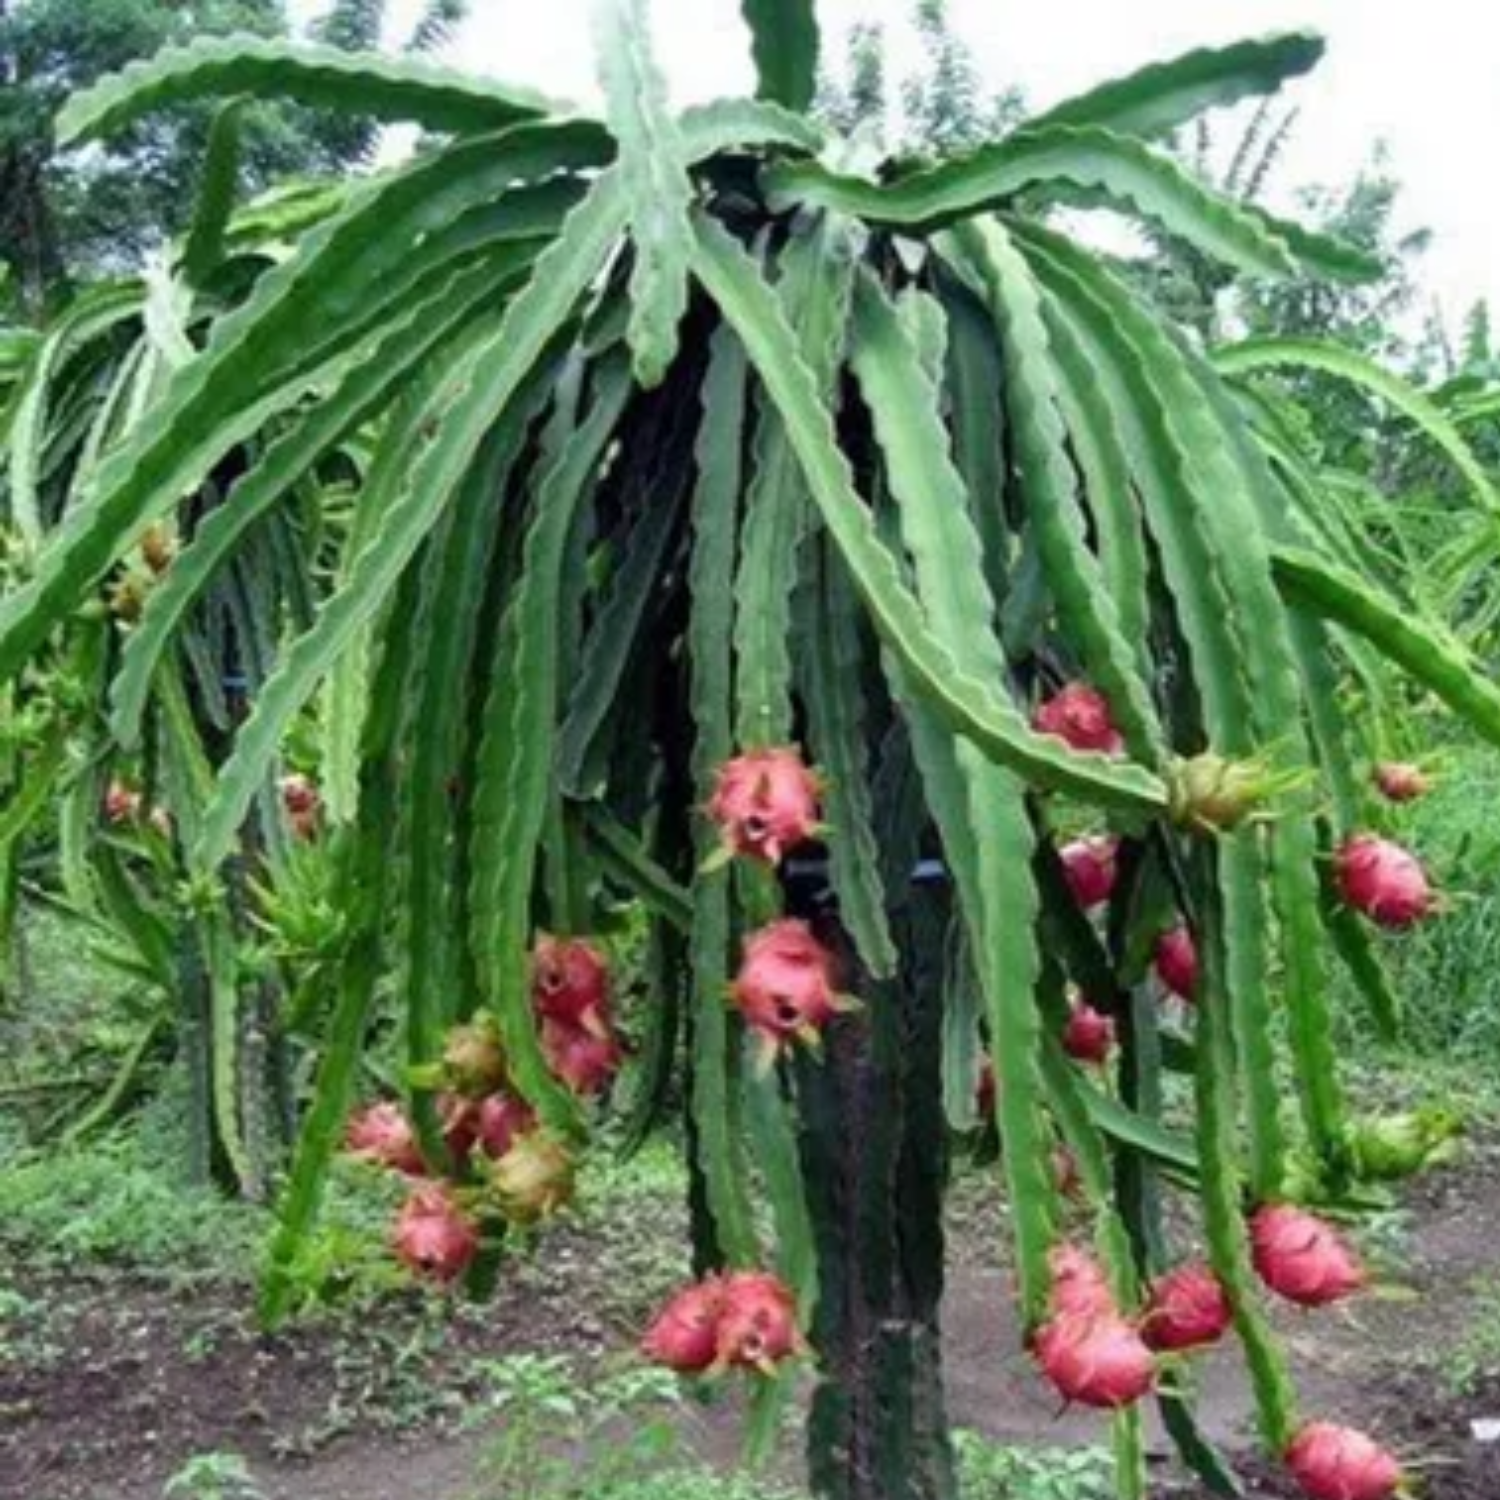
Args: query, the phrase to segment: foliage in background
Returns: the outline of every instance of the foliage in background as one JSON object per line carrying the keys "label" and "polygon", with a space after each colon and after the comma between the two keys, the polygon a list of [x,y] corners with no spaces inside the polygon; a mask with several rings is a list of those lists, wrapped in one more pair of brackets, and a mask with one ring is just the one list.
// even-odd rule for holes
{"label": "foliage in background", "polygon": [[[284,0],[206,0],[189,8],[166,0],[6,0],[0,7],[0,260],[11,273],[21,305],[35,318],[70,280],[131,272],[146,254],[184,226],[191,201],[183,186],[198,179],[207,153],[210,115],[201,109],[179,118],[144,120],[111,141],[81,154],[59,154],[53,131],[54,116],[70,94],[125,65],[196,37],[243,32],[273,37],[287,34]],[[368,157],[375,137],[368,121],[333,119],[293,109],[258,109],[248,124],[242,186],[252,194],[287,176],[332,175]],[[337,0],[313,30],[331,45],[348,50],[378,48],[386,6],[383,0]],[[460,0],[432,0],[411,44],[423,51],[441,44],[466,11]]]}

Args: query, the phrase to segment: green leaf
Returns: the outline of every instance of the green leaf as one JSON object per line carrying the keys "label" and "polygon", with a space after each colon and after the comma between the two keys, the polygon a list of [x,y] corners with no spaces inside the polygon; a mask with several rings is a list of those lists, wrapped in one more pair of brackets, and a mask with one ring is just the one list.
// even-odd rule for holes
{"label": "green leaf", "polygon": [[561,170],[600,162],[602,141],[595,127],[570,125],[519,127],[501,137],[470,140],[420,160],[399,176],[364,187],[341,217],[304,238],[296,255],[261,277],[248,301],[216,322],[207,349],[177,372],[147,422],[116,448],[89,479],[85,492],[38,561],[34,577],[0,602],[0,680],[7,679],[88,588],[98,581],[137,532],[194,490],[228,450],[254,436],[271,417],[295,405],[314,384],[320,361],[333,357],[382,316],[378,287],[412,288],[401,278],[429,238],[467,211],[519,182],[544,180]]}
{"label": "green leaf", "polygon": [[[692,773],[700,809],[710,800],[718,767],[732,755],[731,650],[736,522],[741,487],[748,383],[744,350],[729,328],[721,325],[714,335],[700,397],[703,415],[695,451],[698,481],[693,500],[693,544],[688,576],[691,609],[687,629],[690,710],[694,729]],[[722,1252],[731,1265],[751,1265],[756,1261],[757,1245],[731,1103],[731,1027],[725,987],[730,959],[730,905],[729,870],[699,872],[692,884],[693,917],[689,953],[694,996],[689,1087],[697,1164],[703,1178],[705,1202]],[[694,823],[694,855],[700,868],[719,847],[715,827],[699,812]]]}
{"label": "green leaf", "polygon": [[826,136],[815,120],[766,101],[730,98],[692,106],[681,113],[678,123],[690,161],[696,162],[730,150],[773,145],[794,146],[810,152],[822,150]]}
{"label": "green leaf", "polygon": [[37,349],[9,414],[9,463],[6,476],[10,516],[24,542],[34,549],[42,545],[44,529],[40,505],[39,482],[45,461],[45,449],[50,437],[55,384],[68,363],[82,348],[114,331],[120,324],[141,315],[144,301],[142,288],[135,283],[116,285],[108,284],[87,290],[54,322]]}
{"label": "green leaf", "polygon": [[812,376],[797,355],[795,339],[770,288],[760,279],[745,252],[719,226],[700,218],[693,269],[737,332],[781,415],[816,502],[884,643],[911,673],[915,688],[943,722],[978,744],[988,756],[1011,767],[1036,784],[1071,790],[1083,799],[1143,808],[1164,806],[1165,787],[1145,770],[1067,751],[1056,739],[1035,734],[993,684],[958,671],[948,650],[931,635],[922,606],[905,583],[895,558],[880,540],[867,507],[855,491],[848,464],[838,446],[826,407],[818,398]]}
{"label": "green leaf", "polygon": [[632,306],[628,333],[638,383],[648,390],[661,382],[676,355],[679,325],[688,301],[688,251],[692,235],[688,214],[694,195],[682,138],[667,103],[665,81],[651,53],[648,0],[594,0],[595,58],[606,100],[609,126],[620,147],[618,170],[630,203],[630,225],[635,257],[630,279]]}
{"label": "green leaf", "polygon": [[1437,696],[1484,738],[1500,746],[1500,690],[1457,644],[1440,638],[1370,588],[1362,579],[1304,550],[1281,546],[1274,552],[1272,560],[1277,585],[1290,601],[1364,639]]}
{"label": "green leaf", "polygon": [[1025,261],[997,223],[966,225],[953,233],[952,243],[975,271],[995,322],[1005,368],[1004,388],[1016,468],[1050,590],[1060,616],[1093,681],[1108,698],[1132,756],[1147,765],[1160,766],[1167,750],[1162,727],[1099,563],[1088,546],[1089,527],[1080,502],[1060,408],[1061,394],[1037,286]]}
{"label": "green leaf", "polygon": [[422,61],[348,52],[332,47],[240,36],[203,38],[131,64],[72,97],[57,117],[58,144],[67,148],[113,132],[158,108],[206,98],[239,95],[293,100],[306,105],[346,110],[377,120],[406,121],[434,131],[477,131],[500,128],[528,118],[566,112],[567,107],[533,92],[471,78]]}
{"label": "green leaf", "polygon": [[945,163],[884,184],[839,174],[813,162],[788,162],[767,167],[763,177],[773,208],[802,204],[835,209],[873,222],[927,230],[1001,206],[1024,190],[1044,200],[1049,184],[1098,190],[1126,211],[1145,218],[1212,257],[1248,273],[1272,278],[1290,275],[1296,267],[1286,244],[1229,198],[1203,186],[1174,163],[1129,138],[1091,127],[1056,126],[1025,131]]}
{"label": "green leaf", "polygon": [[1207,109],[1231,105],[1245,98],[1274,93],[1289,80],[1309,72],[1321,59],[1326,45],[1322,37],[1308,30],[1240,41],[1221,48],[1199,48],[1170,61],[1154,63],[1126,77],[1109,82],[1055,106],[1027,123],[1027,129],[1056,125],[1088,125],[1145,137],[1169,133]]}
{"label": "green leaf", "polygon": [[1500,498],[1482,464],[1448,416],[1416,388],[1361,354],[1336,343],[1322,340],[1272,337],[1216,348],[1211,359],[1220,372],[1232,375],[1279,367],[1317,370],[1359,386],[1409,419],[1448,457],[1468,483],[1480,505],[1492,516],[1500,517]]}
{"label": "green leaf", "polygon": [[[790,632],[799,553],[810,524],[806,485],[775,403],[763,398],[758,409],[753,448],[753,471],[746,503],[735,586],[736,732],[740,748],[784,745],[792,735]],[[798,330],[800,352],[825,398],[834,388],[846,325],[855,254],[846,228],[826,220],[793,238],[781,258],[781,279],[775,290],[787,322]]]}
{"label": "green leaf", "polygon": [[226,230],[234,210],[241,156],[241,126],[245,106],[243,101],[233,101],[217,110],[211,130],[194,215],[181,256],[182,272],[191,285],[202,287],[223,258]]}
{"label": "green leaf", "polygon": [[741,0],[741,12],[751,32],[753,55],[758,78],[757,95],[761,99],[774,101],[793,111],[804,112],[811,108],[817,88],[820,37],[814,0]]}
{"label": "green leaf", "polygon": [[604,871],[671,926],[688,932],[692,922],[692,897],[650,855],[641,840],[621,823],[602,803],[592,802],[583,805],[583,821],[598,853]]}
{"label": "green leaf", "polygon": [[853,939],[864,966],[878,979],[895,974],[899,957],[888,926],[869,782],[864,655],[857,601],[845,571],[827,547],[820,547],[813,586],[802,593],[807,625],[802,637],[805,679],[802,697],[808,717],[811,755],[826,779],[822,802],[832,831],[828,846],[830,880],[838,900],[840,919]]}
{"label": "green leaf", "polygon": [[[579,507],[594,481],[630,392],[628,373],[614,356],[607,356],[595,374],[592,410],[565,440],[537,486],[534,518],[525,543],[522,574],[501,627],[478,760],[471,845],[471,941],[484,1004],[497,1017],[516,1086],[555,1130],[569,1135],[577,1130],[577,1104],[552,1076],[541,1053],[532,1015],[529,975],[532,900],[537,851],[545,823],[561,688],[558,657],[560,594],[567,544]],[[569,270],[597,269],[605,246],[589,233],[617,214],[618,191],[593,207],[567,257],[559,256],[547,279],[549,296],[564,291],[569,305],[593,276],[569,286]]]}
{"label": "green leaf", "polygon": [[226,852],[257,789],[278,752],[285,726],[312,694],[333,661],[382,604],[471,465],[491,424],[506,410],[599,271],[622,226],[623,208],[619,179],[606,175],[569,219],[558,239],[536,263],[530,284],[511,302],[498,326],[476,323],[428,406],[430,439],[413,464],[400,494],[340,588],[325,603],[313,628],[291,644],[259,696],[222,775],[193,856],[201,867],[213,867]]}

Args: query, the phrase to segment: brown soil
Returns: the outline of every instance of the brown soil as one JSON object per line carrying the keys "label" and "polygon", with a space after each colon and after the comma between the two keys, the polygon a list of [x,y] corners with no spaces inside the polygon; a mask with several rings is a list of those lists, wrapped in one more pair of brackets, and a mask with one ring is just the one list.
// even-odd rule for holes
{"label": "brown soil", "polygon": [[[493,1305],[440,1320],[418,1299],[383,1308],[354,1333],[306,1328],[272,1337],[255,1331],[245,1293],[221,1288],[173,1288],[105,1274],[9,1277],[46,1316],[44,1325],[0,1351],[0,1500],[158,1500],[165,1479],[192,1453],[241,1452],[270,1500],[466,1500],[480,1437],[455,1433],[455,1420],[472,1394],[474,1360],[531,1349],[595,1358],[630,1344],[639,1310],[601,1277],[599,1247],[575,1230],[557,1235],[536,1262],[505,1284]],[[1425,1500],[1500,1500],[1500,1446],[1477,1443],[1470,1422],[1500,1415],[1500,1355],[1460,1380],[1457,1357],[1471,1342],[1482,1291],[1500,1292],[1500,1150],[1492,1146],[1413,1190],[1400,1271],[1346,1312],[1282,1318],[1307,1414],[1354,1422],[1396,1447],[1423,1478]],[[993,1245],[993,1224],[959,1229],[946,1313],[949,1391],[954,1422],[1004,1442],[1067,1445],[1099,1441],[1103,1424],[1085,1412],[1059,1414],[1017,1350],[1006,1274],[986,1266],[976,1238]],[[1201,1419],[1214,1438],[1242,1453],[1251,1440],[1244,1373],[1227,1351],[1200,1362]],[[732,1413],[693,1416],[690,1444],[712,1461],[730,1461],[736,1448]],[[1247,1487],[1258,1496],[1294,1494],[1251,1458],[1246,1460]],[[1155,1431],[1163,1497],[1197,1493],[1170,1476],[1164,1443]],[[434,1394],[432,1372],[452,1374]]]}

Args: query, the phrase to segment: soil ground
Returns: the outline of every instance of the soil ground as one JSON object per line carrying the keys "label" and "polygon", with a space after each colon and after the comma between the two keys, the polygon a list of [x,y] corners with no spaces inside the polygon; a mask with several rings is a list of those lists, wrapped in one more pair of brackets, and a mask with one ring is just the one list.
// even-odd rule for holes
{"label": "soil ground", "polygon": [[[10,1283],[46,1320],[0,1351],[0,1496],[5,1500],[158,1500],[164,1482],[190,1454],[243,1453],[268,1500],[467,1500],[482,1436],[454,1427],[466,1399],[465,1371],[522,1349],[561,1352],[586,1360],[629,1345],[635,1335],[595,1243],[577,1228],[556,1231],[536,1265],[504,1283],[494,1304],[440,1322],[415,1303],[386,1310],[360,1340],[310,1327],[271,1337],[256,1332],[247,1293],[219,1286],[173,1287],[107,1272],[44,1276],[8,1266]],[[1307,1413],[1356,1423],[1399,1449],[1422,1479],[1425,1500],[1500,1500],[1500,1443],[1485,1446],[1473,1436],[1473,1421],[1500,1417],[1500,1144],[1491,1143],[1409,1191],[1405,1232],[1396,1237],[1389,1276],[1345,1312],[1282,1316]],[[999,1226],[966,1219],[957,1225],[945,1318],[949,1398],[954,1422],[1007,1444],[1081,1445],[1102,1440],[1104,1424],[1086,1412],[1059,1413],[1018,1349],[1006,1274],[990,1260]],[[1227,1351],[1199,1362],[1202,1420],[1212,1435],[1238,1454],[1250,1451],[1244,1371]],[[694,1409],[688,1443],[712,1463],[733,1461],[738,1423],[733,1412]],[[1243,1463],[1250,1494],[1293,1494],[1248,1456]],[[1197,1492],[1171,1477],[1160,1438],[1160,1495],[1187,1497]],[[436,1363],[459,1373],[437,1398],[427,1374]],[[368,1397],[378,1386],[388,1421],[370,1419]]]}

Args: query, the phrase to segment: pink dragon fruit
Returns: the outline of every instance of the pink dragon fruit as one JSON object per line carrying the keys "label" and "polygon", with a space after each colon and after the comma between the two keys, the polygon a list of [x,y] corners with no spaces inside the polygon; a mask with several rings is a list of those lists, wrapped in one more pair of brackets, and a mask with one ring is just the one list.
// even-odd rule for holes
{"label": "pink dragon fruit", "polygon": [[1311,1500],[1388,1500],[1400,1490],[1404,1478],[1397,1459],[1362,1432],[1327,1422],[1311,1422],[1302,1427],[1286,1451],[1286,1462],[1297,1482]]}
{"label": "pink dragon fruit", "polygon": [[103,807],[105,820],[113,826],[120,826],[133,822],[139,817],[142,805],[142,795],[122,780],[114,779],[109,782],[105,795]]}
{"label": "pink dragon fruit", "polygon": [[1117,862],[1118,840],[1110,836],[1092,836],[1071,841],[1059,850],[1064,875],[1070,890],[1079,906],[1087,910],[1103,904],[1112,894],[1117,878]]}
{"label": "pink dragon fruit", "polygon": [[523,1099],[502,1093],[489,1096],[474,1108],[474,1144],[490,1159],[498,1159],[506,1155],[518,1139],[536,1128],[537,1120],[534,1110]]}
{"label": "pink dragon fruit", "polygon": [[410,1196],[400,1212],[394,1230],[394,1246],[399,1259],[416,1274],[443,1283],[449,1283],[461,1276],[475,1257],[479,1243],[477,1224],[457,1205],[448,1187],[432,1184],[418,1189]]}
{"label": "pink dragon fruit", "polygon": [[345,1144],[348,1152],[357,1158],[412,1176],[424,1175],[425,1166],[410,1123],[402,1109],[395,1102],[383,1101],[368,1106],[351,1117],[346,1127]]}
{"label": "pink dragon fruit", "polygon": [[1250,1234],[1253,1263],[1259,1276],[1273,1291],[1302,1306],[1315,1307],[1338,1301],[1362,1287],[1366,1276],[1356,1256],[1325,1221],[1303,1210],[1284,1204],[1261,1206],[1250,1219]]}
{"label": "pink dragon fruit", "polygon": [[1170,993],[1189,1001],[1194,999],[1198,978],[1198,963],[1196,947],[1191,933],[1186,926],[1181,924],[1159,935],[1154,951],[1154,969],[1159,980]]}
{"label": "pink dragon fruit", "polygon": [[542,935],[537,941],[532,958],[532,987],[535,1010],[545,1020],[585,1030],[603,1040],[609,1037],[609,971],[607,961],[595,946],[587,941]]}
{"label": "pink dragon fruit", "polygon": [[542,1047],[550,1070],[580,1097],[592,1097],[604,1092],[619,1070],[624,1058],[623,1048],[613,1033],[606,1028],[604,1035],[578,1027],[547,1021],[542,1027]]}
{"label": "pink dragon fruit", "polygon": [[642,1342],[642,1351],[650,1359],[680,1373],[695,1374],[708,1370],[717,1359],[720,1320],[724,1310],[725,1288],[721,1277],[711,1275],[701,1282],[681,1289],[670,1298],[652,1323]]}
{"label": "pink dragon fruit", "polygon": [[1109,703],[1097,690],[1083,683],[1075,682],[1065,686],[1054,695],[1038,705],[1033,714],[1032,725],[1040,733],[1059,737],[1075,750],[1117,755],[1123,750],[1123,740],[1112,718]]}
{"label": "pink dragon fruit", "polygon": [[816,1047],[823,1029],[840,1013],[854,1008],[855,1003],[836,991],[833,955],[821,944],[805,921],[783,918],[751,934],[745,940],[742,961],[730,995],[750,1028],[759,1034],[771,1055],[795,1040]]}
{"label": "pink dragon fruit", "polygon": [[1399,844],[1367,833],[1348,840],[1337,853],[1335,863],[1337,882],[1344,901],[1379,925],[1390,928],[1405,928],[1430,915],[1436,903],[1421,863]]}
{"label": "pink dragon fruit", "polygon": [[1205,1264],[1184,1264],[1155,1282],[1142,1325],[1142,1335],[1151,1348],[1164,1351],[1178,1351],[1196,1348],[1218,1341],[1232,1324],[1232,1311],[1223,1284]]}
{"label": "pink dragon fruit", "polygon": [[1074,1002],[1062,1038],[1064,1049],[1073,1060],[1094,1064],[1102,1064],[1107,1061],[1114,1042],[1114,1022],[1110,1017],[1098,1011],[1085,1000],[1079,999]]}
{"label": "pink dragon fruit", "polygon": [[796,1302],[791,1290],[774,1274],[751,1271],[732,1272],[723,1280],[723,1301],[717,1328],[715,1364],[719,1367],[749,1368],[773,1376],[779,1364],[803,1351],[806,1347],[796,1321]]}
{"label": "pink dragon fruit", "polygon": [[1067,1401],[1109,1410],[1134,1403],[1150,1390],[1155,1376],[1154,1356],[1133,1327],[1115,1312],[1090,1314],[1060,1314],[1044,1325],[1036,1334],[1034,1352],[1044,1374]]}
{"label": "pink dragon fruit", "polygon": [[725,763],[718,772],[715,790],[706,810],[710,818],[720,827],[725,852],[777,865],[786,852],[817,837],[821,831],[819,807],[820,781],[794,747],[749,750]]}

